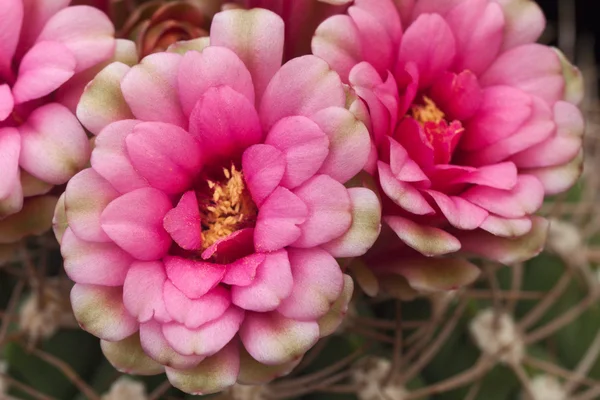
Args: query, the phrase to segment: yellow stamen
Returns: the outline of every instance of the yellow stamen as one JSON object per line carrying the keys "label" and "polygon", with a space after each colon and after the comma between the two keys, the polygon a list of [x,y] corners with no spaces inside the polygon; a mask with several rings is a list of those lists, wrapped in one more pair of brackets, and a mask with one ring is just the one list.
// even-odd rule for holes
{"label": "yellow stamen", "polygon": [[440,123],[445,117],[445,115],[430,98],[424,96],[423,98],[425,105],[416,105],[412,106],[412,115],[414,119],[422,125],[423,125],[427,122],[431,122]]}
{"label": "yellow stamen", "polygon": [[257,209],[248,192],[245,187],[242,172],[236,170],[235,165],[230,168],[222,170],[227,181],[221,182],[208,181],[209,188],[212,189],[212,198],[209,203],[200,206],[201,217],[203,229],[202,233],[203,249],[210,247],[214,243],[251,223],[251,219],[256,215]]}

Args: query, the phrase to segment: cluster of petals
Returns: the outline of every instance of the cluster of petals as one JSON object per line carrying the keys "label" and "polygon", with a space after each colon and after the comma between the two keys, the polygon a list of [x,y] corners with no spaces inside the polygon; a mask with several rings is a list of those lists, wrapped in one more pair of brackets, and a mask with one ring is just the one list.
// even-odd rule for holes
{"label": "cluster of petals", "polygon": [[62,185],[88,163],[90,151],[87,135],[74,114],[74,108],[95,67],[113,56],[116,44],[113,25],[100,10],[87,6],[69,6],[70,0],[3,0],[0,9],[0,169],[0,243],[11,243],[28,234],[39,233],[50,228],[52,214],[57,198],[48,194],[55,185]]}
{"label": "cluster of petals", "polygon": [[132,67],[116,61],[102,70],[86,88],[76,111],[80,121],[96,136],[90,166],[71,179],[56,209],[55,226],[68,276],[76,282],[70,296],[75,315],[82,327],[102,339],[103,353],[121,371],[150,375],[164,371],[173,385],[189,393],[214,393],[235,383],[258,384],[287,373],[320,338],[333,332],[341,321],[353,290],[352,280],[345,275],[335,259],[360,256],[375,242],[380,230],[381,206],[374,191],[347,183],[365,167],[371,150],[368,128],[345,108],[346,92],[340,77],[322,59],[309,55],[281,64],[284,48],[284,22],[275,14],[264,9],[238,10],[219,12],[212,21],[209,47],[204,39],[173,44],[167,52],[151,54]]}
{"label": "cluster of petals", "polygon": [[541,250],[547,230],[547,221],[533,215],[541,206],[545,195],[552,195],[568,189],[579,177],[582,163],[581,151],[584,123],[577,105],[582,98],[583,85],[579,73],[558,50],[536,43],[545,26],[544,14],[531,0],[441,0],[379,1],[355,0],[345,14],[330,17],[318,27],[312,42],[313,53],[327,61],[352,88],[355,98],[350,108],[369,128],[375,145],[366,169],[374,176],[383,198],[384,230],[367,261],[382,275],[399,273],[421,289],[428,287],[428,280],[434,280],[438,288],[450,289],[458,284],[471,282],[477,276],[476,267],[455,254],[475,254],[505,263],[527,259]]}

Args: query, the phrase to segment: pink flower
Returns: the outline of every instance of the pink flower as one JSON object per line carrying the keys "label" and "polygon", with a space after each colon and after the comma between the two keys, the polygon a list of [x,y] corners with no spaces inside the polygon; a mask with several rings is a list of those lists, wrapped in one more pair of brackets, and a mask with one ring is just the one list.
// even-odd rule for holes
{"label": "pink flower", "polygon": [[212,24],[209,48],[203,39],[174,45],[170,52],[149,55],[133,68],[117,62],[108,66],[87,86],[76,112],[83,124],[97,136],[89,167],[71,179],[54,218],[67,273],[77,283],[70,294],[75,314],[83,328],[104,340],[102,346],[107,358],[120,370],[144,375],[165,371],[173,385],[189,393],[214,393],[237,382],[261,383],[288,372],[320,337],[330,334],[340,322],[352,294],[352,280],[343,274],[335,258],[361,256],[377,238],[380,226],[380,204],[374,192],[361,187],[346,188],[343,184],[364,169],[371,143],[366,127],[345,107],[346,95],[341,80],[324,61],[309,55],[281,64],[284,39],[284,22],[269,10],[230,10],[217,14]]}
{"label": "pink flower", "polygon": [[524,0],[439,0],[391,1],[355,0],[345,15],[333,16],[320,25],[312,42],[313,52],[327,61],[352,87],[358,99],[350,107],[369,127],[376,146],[367,169],[375,175],[383,197],[383,214],[387,232],[367,260],[382,274],[399,273],[420,289],[449,288],[472,281],[477,275],[475,266],[460,258],[444,262],[423,258],[451,255],[458,252],[476,254],[506,263],[527,259],[541,250],[545,239],[547,221],[533,215],[541,206],[545,195],[564,191],[576,181],[580,173],[583,119],[576,105],[581,99],[583,86],[579,72],[569,64],[558,50],[535,43],[545,25],[544,17],[535,2]]}
{"label": "pink flower", "polygon": [[81,94],[84,86],[76,84],[96,65],[110,58],[115,49],[114,30],[108,18],[97,9],[84,6],[68,7],[69,0],[3,0],[0,9],[0,169],[0,243],[10,243],[28,234],[40,233],[49,228],[56,198],[47,194],[54,185],[62,185],[89,161],[88,137],[73,113],[64,104]]}

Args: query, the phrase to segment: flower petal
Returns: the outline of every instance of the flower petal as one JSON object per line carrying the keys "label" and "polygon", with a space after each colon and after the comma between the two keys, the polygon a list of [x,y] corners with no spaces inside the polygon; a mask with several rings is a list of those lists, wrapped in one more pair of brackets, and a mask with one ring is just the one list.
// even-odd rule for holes
{"label": "flower petal", "polygon": [[77,106],[76,114],[78,118],[84,126],[94,134],[97,135],[108,125],[117,121],[130,119],[134,118],[132,113],[123,95],[120,83],[123,78],[132,69],[128,66],[119,62],[114,62],[106,67],[96,75],[90,83],[85,88]]}
{"label": "flower petal", "polygon": [[107,205],[119,196],[119,193],[103,178],[94,169],[88,168],[75,175],[69,182],[66,189],[65,206],[67,219],[69,226],[80,239],[93,242],[106,242],[111,241],[109,237],[104,231],[101,226],[101,215]]}
{"label": "flower petal", "polygon": [[[40,236],[51,228],[52,215],[57,203],[58,198],[51,195],[46,196],[38,196],[26,200],[23,204],[22,209],[18,212],[0,220],[0,244],[15,243],[30,235]],[[0,206],[0,215],[2,210]]]}
{"label": "flower petal", "polygon": [[183,355],[200,355],[209,357],[217,353],[226,346],[237,333],[241,323],[244,319],[244,311],[232,305],[229,309],[219,317],[195,329],[188,329],[183,325],[176,323],[170,323],[163,325],[162,329],[165,337],[170,346],[177,352]]}
{"label": "flower petal", "polygon": [[288,252],[294,284],[291,294],[278,306],[277,311],[285,317],[297,320],[308,321],[315,320],[325,315],[342,292],[344,281],[341,269],[336,260],[327,252],[317,248],[311,249],[289,249]]}
{"label": "flower petal", "polygon": [[256,385],[268,383],[277,378],[287,375],[298,365],[302,358],[287,363],[276,365],[265,365],[255,360],[242,346],[240,353],[240,369],[238,379],[238,383],[244,385]]}
{"label": "flower petal", "polygon": [[221,286],[217,286],[198,299],[191,299],[178,289],[168,280],[164,286],[164,299],[167,311],[175,321],[180,323],[191,329],[195,329],[222,316],[230,306],[231,302],[231,296],[228,290]]}
{"label": "flower petal", "polygon": [[214,18],[211,25],[210,39],[212,46],[222,46],[233,50],[244,63],[250,72],[256,93],[257,104],[259,104],[267,86],[281,65],[284,45],[284,24],[282,19],[272,12],[264,9],[256,8],[249,10],[231,10],[219,13]]}
{"label": "flower petal", "polygon": [[195,355],[184,356],[178,353],[168,344],[162,332],[162,324],[152,320],[140,325],[139,340],[141,346],[146,355],[151,357],[154,362],[158,362],[161,366],[165,366],[171,368],[175,368],[188,369],[196,366],[206,357]]}
{"label": "flower petal", "polygon": [[90,154],[90,148],[88,139],[83,129],[73,114],[65,107],[57,103],[50,103],[36,109],[29,117],[26,123],[19,127],[21,135],[21,141],[20,166],[36,177],[52,184],[63,184],[85,166],[89,160]]}
{"label": "flower petal", "polygon": [[119,246],[139,260],[148,261],[159,259],[166,254],[172,242],[170,237],[163,227],[163,219],[166,213],[172,208],[171,201],[164,193],[152,188],[142,188],[121,196],[111,202],[103,211],[101,217],[101,226],[108,236]]}
{"label": "flower petal", "polygon": [[307,248],[324,244],[345,234],[352,225],[352,206],[347,189],[339,182],[326,175],[317,175],[298,188],[294,192],[308,208],[308,217],[299,227],[301,231],[300,237],[292,244],[296,247]]}
{"label": "flower petal", "polygon": [[311,117],[327,135],[329,139],[329,153],[319,171],[320,173],[328,175],[341,183],[345,183],[360,172],[365,166],[369,157],[370,143],[370,138],[369,133],[365,125],[360,121],[349,111],[345,109],[337,107],[333,107],[321,111]]}
{"label": "flower petal", "polygon": [[505,25],[504,38],[502,50],[507,50],[525,44],[536,42],[539,38],[544,30],[546,23],[543,12],[540,7],[535,1],[527,0],[494,0],[502,6],[505,19]]}
{"label": "flower petal", "polygon": [[130,266],[134,260],[131,256],[113,243],[106,243],[88,242],[81,239],[74,234],[71,228],[67,228],[62,238],[61,245],[61,253],[64,259],[64,265],[65,271],[70,279],[78,283],[108,286],[122,286]]}
{"label": "flower petal", "polygon": [[123,302],[129,314],[137,318],[140,323],[147,322],[152,319],[162,322],[167,322],[171,320],[170,316],[167,312],[163,295],[163,286],[166,280],[165,268],[162,262],[158,261],[152,262],[138,262],[132,263],[127,274],[123,287]]}
{"label": "flower petal", "polygon": [[258,117],[253,106],[244,95],[237,92],[228,86],[220,86],[208,89],[198,101],[190,117],[190,134],[199,141],[202,149],[211,149],[205,153],[207,164],[213,164],[224,160],[229,161],[241,156],[246,148],[261,141],[263,137]]}
{"label": "flower petal", "polygon": [[384,216],[384,220],[405,244],[426,256],[438,256],[455,252],[461,249],[461,243],[456,237],[441,229],[429,226],[419,224],[403,217],[395,216]]}
{"label": "flower petal", "polygon": [[12,66],[13,57],[19,41],[19,36],[23,22],[24,12],[24,8],[22,0],[7,0],[3,5],[2,14],[0,14],[0,26],[2,26],[2,32],[0,35],[0,75],[3,75],[7,73],[11,70]]}
{"label": "flower petal", "polygon": [[260,207],[264,202],[268,196],[272,194],[275,189],[280,183],[284,175],[286,168],[286,161],[283,153],[273,146],[264,144],[256,144],[245,150],[242,159],[242,168],[244,176],[244,180],[255,204]]}
{"label": "flower petal", "polygon": [[135,120],[123,120],[112,123],[104,128],[100,134],[96,138],[94,144],[94,149],[91,156],[91,164],[95,171],[105,179],[120,193],[126,193],[131,191],[149,186],[147,181],[134,169],[127,153],[125,139],[141,121]]}
{"label": "flower petal", "polygon": [[7,199],[11,193],[19,182],[19,161],[21,146],[21,138],[19,132],[16,128],[8,127],[4,128],[0,128],[0,171],[2,171],[2,179],[0,179],[0,199]]}
{"label": "flower petal", "polygon": [[254,244],[257,251],[266,252],[278,250],[293,243],[301,236],[302,232],[299,226],[305,222],[309,214],[307,206],[300,198],[287,189],[279,186],[265,201],[260,208],[254,232]]}
{"label": "flower petal", "polygon": [[140,341],[140,335],[136,333],[126,338],[119,341],[113,342],[102,340],[101,343],[102,352],[114,368],[123,373],[139,375],[156,375],[162,373],[164,369],[163,365],[159,364],[148,356],[142,347]]}
{"label": "flower petal", "polygon": [[239,351],[237,342],[233,341],[219,352],[212,356],[207,358],[194,368],[181,370],[170,368],[166,368],[166,374],[171,384],[182,391],[196,395],[201,395],[219,392],[233,385],[236,381],[239,371]]}
{"label": "flower petal", "polygon": [[331,307],[327,314],[323,316],[318,320],[320,335],[322,337],[328,336],[334,333],[338,328],[342,322],[348,310],[348,307],[352,297],[354,289],[354,284],[352,278],[348,275],[343,274],[344,282],[342,293]]}
{"label": "flower petal", "polygon": [[202,154],[200,145],[188,132],[177,126],[165,123],[155,122],[143,122],[134,126],[132,132],[125,139],[127,153],[134,169],[154,187],[168,194],[177,194],[191,188],[193,179],[199,174],[202,167]]}
{"label": "flower petal", "polygon": [[479,255],[498,262],[508,265],[525,261],[537,255],[542,251],[546,241],[549,223],[546,219],[535,216],[532,217],[533,225],[531,231],[525,235],[514,238],[505,238],[496,236],[487,232],[473,231],[469,232],[465,231],[455,233],[461,242],[463,251],[472,254]]}
{"label": "flower petal", "polygon": [[74,57],[64,45],[58,42],[39,42],[31,49],[27,53],[21,62],[19,69],[18,78],[13,87],[13,94],[16,103],[23,103],[32,100],[41,98],[49,94],[54,91],[73,76],[76,68],[76,61]]}
{"label": "flower petal", "polygon": [[364,188],[351,188],[347,190],[350,197],[352,212],[352,224],[345,234],[321,246],[336,258],[351,257],[357,257],[366,253],[369,248],[374,244],[381,230],[381,204],[376,194],[371,190]]}
{"label": "flower petal", "polygon": [[423,195],[410,183],[400,181],[393,176],[390,166],[380,161],[378,162],[379,180],[383,191],[393,202],[407,211],[414,214],[421,215],[433,214],[435,211],[429,204]]}
{"label": "flower petal", "polygon": [[194,191],[187,191],[180,199],[176,207],[167,212],[163,221],[163,225],[165,229],[176,243],[182,248],[186,250],[200,250],[202,243],[201,221],[196,194]]}
{"label": "flower petal", "polygon": [[80,284],[77,284],[72,288],[70,297],[74,315],[82,328],[88,332],[104,340],[113,341],[118,341],[127,338],[138,330],[138,324],[136,319],[128,314],[123,304],[122,297],[123,292],[121,287],[110,287]]}
{"label": "flower petal", "polygon": [[188,298],[195,299],[201,298],[218,284],[226,273],[226,267],[221,265],[201,261],[197,261],[179,257],[173,257],[169,256],[164,258],[167,276],[174,286],[185,294]]}
{"label": "flower petal", "polygon": [[270,130],[265,140],[265,144],[274,146],[284,154],[286,163],[285,170],[280,184],[288,189],[292,189],[300,185],[313,176],[322,166],[329,153],[329,140],[326,134],[321,130],[317,124],[308,118],[300,116],[295,116],[282,119]]}
{"label": "flower petal", "polygon": [[134,116],[139,120],[165,122],[185,128],[188,126],[188,121],[181,108],[178,93],[178,69],[182,58],[179,54],[165,53],[156,53],[146,57],[137,65],[133,67],[121,80],[122,93]]}
{"label": "flower petal", "polygon": [[302,322],[286,318],[276,312],[269,313],[248,313],[240,330],[240,337],[247,351],[254,359],[263,364],[270,365],[278,365],[289,362],[299,358],[319,340],[319,327],[317,322],[313,321]]}
{"label": "flower petal", "polygon": [[486,210],[475,205],[459,196],[447,196],[446,194],[432,190],[426,191],[433,199],[441,211],[443,215],[447,218],[451,225],[459,229],[468,230],[472,230],[478,228],[482,224],[489,214]]}
{"label": "flower petal", "polygon": [[288,297],[292,291],[294,283],[290,263],[286,250],[279,250],[279,251],[267,254],[263,263],[257,268],[254,280],[248,286],[235,286],[231,287],[232,302],[243,309],[251,311],[264,312],[276,309],[284,299]]}
{"label": "flower petal", "polygon": [[206,91],[211,88],[226,85],[246,97],[250,104],[254,104],[255,100],[254,88],[252,78],[247,68],[234,52],[224,47],[211,46],[204,49],[201,53],[194,51],[187,52],[183,57],[179,68],[178,79],[179,96],[184,113],[190,116],[197,102]]}
{"label": "flower petal", "polygon": [[325,61],[314,56],[308,55],[291,60],[284,65],[276,73],[266,89],[260,105],[260,116],[263,128],[268,132],[280,119],[290,116],[298,115],[303,116],[310,116],[323,109],[330,107],[344,107],[346,98],[340,77],[333,71]]}

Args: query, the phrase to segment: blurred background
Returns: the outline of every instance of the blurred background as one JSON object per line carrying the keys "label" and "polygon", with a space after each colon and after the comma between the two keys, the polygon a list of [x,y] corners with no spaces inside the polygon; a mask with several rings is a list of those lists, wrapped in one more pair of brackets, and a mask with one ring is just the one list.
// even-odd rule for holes
{"label": "blurred background", "polygon": [[[290,376],[261,387],[235,387],[226,393],[204,397],[222,400],[302,399],[311,400],[587,400],[600,399],[600,168],[600,103],[598,98],[600,49],[600,3],[595,0],[538,0],[548,17],[548,26],[541,41],[558,47],[579,66],[586,80],[587,94],[582,106],[588,122],[585,146],[586,158],[585,171],[579,183],[569,192],[548,200],[541,211],[552,223],[547,249],[538,257],[528,262],[508,267],[490,263],[482,263],[483,275],[473,287],[436,296],[408,298],[404,296],[373,299],[357,293],[346,321],[336,334],[319,342]],[[171,387],[162,375],[151,377],[127,377],[115,370],[103,357],[97,339],[79,329],[71,314],[68,298],[70,283],[62,271],[60,255],[53,236],[49,235],[25,242],[16,255],[0,266],[0,399],[73,400],[146,400],[199,398],[184,394]]]}

